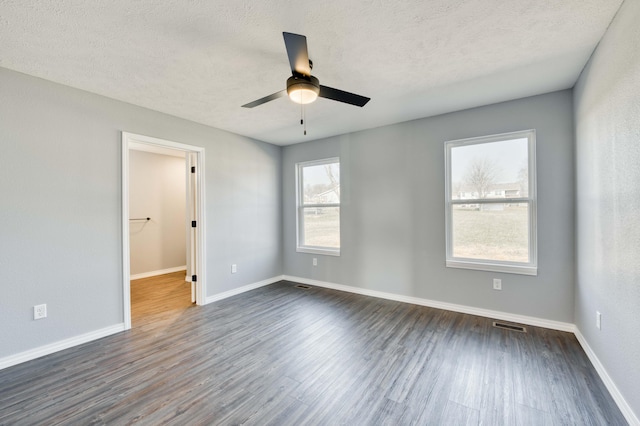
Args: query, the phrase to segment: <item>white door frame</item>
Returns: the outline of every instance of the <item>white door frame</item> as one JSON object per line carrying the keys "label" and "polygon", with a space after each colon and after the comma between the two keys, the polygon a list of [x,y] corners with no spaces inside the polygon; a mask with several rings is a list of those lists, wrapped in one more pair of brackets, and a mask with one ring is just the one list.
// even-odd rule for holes
{"label": "white door frame", "polygon": [[196,305],[204,305],[206,301],[206,270],[204,262],[206,258],[205,229],[205,152],[204,148],[126,132],[122,132],[122,218],[123,290],[123,308],[125,329],[131,329],[130,273],[130,247],[129,224],[129,151],[131,143],[152,145],[158,147],[173,149],[196,154],[196,189],[197,219],[198,223],[196,228],[197,238],[196,268],[195,275],[197,275],[196,290]]}

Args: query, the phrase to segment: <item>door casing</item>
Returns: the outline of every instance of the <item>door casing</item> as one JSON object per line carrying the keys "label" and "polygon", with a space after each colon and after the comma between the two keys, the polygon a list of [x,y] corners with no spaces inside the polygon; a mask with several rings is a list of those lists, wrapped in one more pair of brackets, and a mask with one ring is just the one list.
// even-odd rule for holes
{"label": "door casing", "polygon": [[122,273],[123,285],[123,310],[124,314],[123,321],[126,330],[131,328],[130,272],[130,247],[129,224],[129,151],[132,144],[144,144],[158,147],[184,151],[187,156],[191,153],[195,154],[196,171],[195,175],[196,185],[196,254],[195,258],[196,270],[190,272],[198,276],[195,285],[195,297],[197,306],[206,304],[206,268],[204,262],[206,258],[205,229],[205,148],[126,132],[122,132],[122,252],[123,256],[122,261],[123,269]]}

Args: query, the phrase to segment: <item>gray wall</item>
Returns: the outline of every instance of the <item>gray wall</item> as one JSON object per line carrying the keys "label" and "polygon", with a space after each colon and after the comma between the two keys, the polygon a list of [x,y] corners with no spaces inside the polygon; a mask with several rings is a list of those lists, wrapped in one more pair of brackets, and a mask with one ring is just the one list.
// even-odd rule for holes
{"label": "gray wall", "polygon": [[[0,144],[2,151],[0,160],[0,358],[123,322],[121,191],[121,130],[206,147],[207,254],[208,296],[281,274],[281,201],[280,148],[226,132],[0,68]],[[32,306],[47,303],[49,318],[37,321],[32,320]],[[239,264],[239,272],[232,276],[229,265],[234,262]]]}
{"label": "gray wall", "polygon": [[[574,267],[573,196],[574,189],[572,103],[571,90],[554,93],[428,118],[286,147],[283,151],[283,257],[285,274],[374,290],[572,323]],[[529,129],[537,129],[539,271],[537,277],[445,268],[444,141]],[[342,223],[341,257],[296,253],[294,163],[334,156],[341,158]],[[503,291],[492,291],[493,277],[503,279]],[[312,267],[312,257],[318,257],[318,267]]]}
{"label": "gray wall", "polygon": [[134,150],[129,151],[129,217],[135,218],[151,217],[151,221],[130,221],[130,271],[131,275],[164,270],[186,265],[186,158]]}
{"label": "gray wall", "polygon": [[[575,323],[635,413],[640,417],[640,273],[640,48],[640,0],[626,0],[582,74],[574,91],[575,105],[577,195],[576,200],[576,245],[577,267],[575,307]],[[602,312],[602,330],[595,328],[595,311]]]}

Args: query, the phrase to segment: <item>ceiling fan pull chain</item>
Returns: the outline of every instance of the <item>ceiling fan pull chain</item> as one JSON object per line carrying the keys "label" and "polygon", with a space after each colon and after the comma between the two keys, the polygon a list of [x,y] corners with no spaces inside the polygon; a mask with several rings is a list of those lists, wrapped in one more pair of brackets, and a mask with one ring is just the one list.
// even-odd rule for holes
{"label": "ceiling fan pull chain", "polygon": [[304,125],[304,133],[305,137],[307,135],[306,126],[306,110],[303,105]]}

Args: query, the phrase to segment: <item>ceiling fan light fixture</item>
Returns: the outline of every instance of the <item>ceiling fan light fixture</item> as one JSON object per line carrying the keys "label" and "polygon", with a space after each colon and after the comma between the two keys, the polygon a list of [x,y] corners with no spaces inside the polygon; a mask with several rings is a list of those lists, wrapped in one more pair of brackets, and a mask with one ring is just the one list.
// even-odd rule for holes
{"label": "ceiling fan light fixture", "polygon": [[318,79],[312,76],[292,76],[287,81],[287,93],[292,101],[299,104],[308,104],[314,102],[317,98],[320,91]]}
{"label": "ceiling fan light fixture", "polygon": [[308,104],[313,102],[317,99],[318,95],[315,91],[309,89],[303,88],[295,88],[288,91],[288,95],[293,102],[300,104]]}
{"label": "ceiling fan light fixture", "polygon": [[314,102],[319,97],[352,105],[362,107],[371,99],[363,96],[326,86],[320,86],[318,79],[311,75],[311,71],[313,67],[312,63],[308,56],[306,36],[302,35],[285,32],[283,32],[284,41],[292,73],[292,77],[287,80],[287,90],[282,90],[241,106],[244,108],[253,108],[284,96],[286,92],[290,99],[294,102],[302,105]]}

